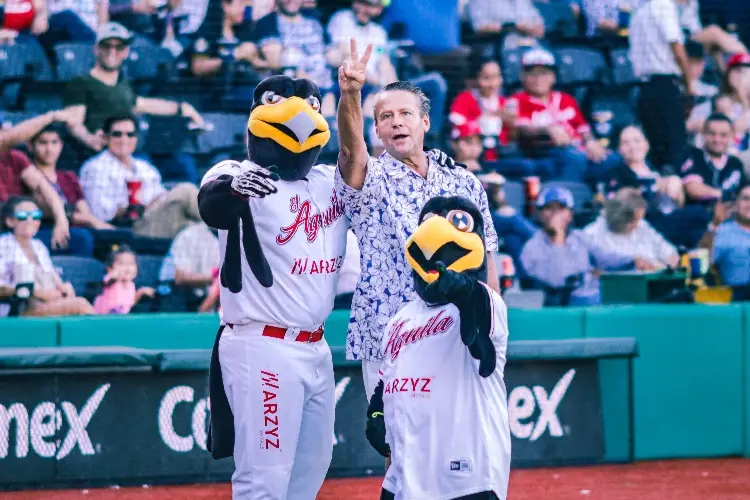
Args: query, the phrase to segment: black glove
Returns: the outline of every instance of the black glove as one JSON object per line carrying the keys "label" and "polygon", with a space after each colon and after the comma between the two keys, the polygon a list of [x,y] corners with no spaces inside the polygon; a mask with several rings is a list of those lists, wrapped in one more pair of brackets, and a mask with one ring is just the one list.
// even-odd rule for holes
{"label": "black glove", "polygon": [[390,447],[386,441],[386,433],[383,410],[383,401],[382,397],[385,383],[381,380],[375,390],[368,406],[367,413],[366,438],[373,448],[380,454],[385,457],[390,456]]}
{"label": "black glove", "polygon": [[445,153],[438,149],[430,149],[426,146],[422,149],[426,152],[431,153],[433,158],[440,166],[445,167],[452,169],[458,167],[466,169],[467,167],[465,164],[457,162]]}
{"label": "black glove", "polygon": [[277,189],[271,181],[276,181],[280,179],[277,174],[257,165],[253,165],[250,169],[232,179],[231,186],[233,191],[242,197],[263,198],[269,195],[277,192]]}

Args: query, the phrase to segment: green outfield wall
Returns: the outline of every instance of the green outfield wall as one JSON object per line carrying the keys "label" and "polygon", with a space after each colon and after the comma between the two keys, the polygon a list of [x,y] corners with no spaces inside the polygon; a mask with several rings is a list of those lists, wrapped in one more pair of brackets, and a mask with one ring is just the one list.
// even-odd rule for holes
{"label": "green outfield wall", "polygon": [[[606,307],[509,311],[511,340],[553,340],[573,338],[633,337],[638,341],[639,357],[634,360],[634,400],[635,455],[637,459],[645,459],[750,455],[750,305],[639,305]],[[108,317],[51,319],[0,319],[0,347],[103,346],[126,346],[149,349],[211,348],[218,323],[217,316],[186,314],[108,316]],[[627,434],[629,422],[624,397],[628,386],[626,360],[601,360],[600,366],[603,407],[608,459],[627,458],[628,443],[620,437]],[[326,335],[331,346],[344,346],[348,313],[336,311],[327,321]]]}

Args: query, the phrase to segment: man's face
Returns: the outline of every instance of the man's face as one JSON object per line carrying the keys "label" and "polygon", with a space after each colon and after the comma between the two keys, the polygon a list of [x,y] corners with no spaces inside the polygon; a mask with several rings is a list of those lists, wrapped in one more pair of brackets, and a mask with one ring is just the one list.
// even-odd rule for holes
{"label": "man's face", "polygon": [[552,228],[551,221],[558,217],[562,218],[564,220],[566,229],[572,221],[572,211],[562,204],[558,202],[550,202],[540,209],[538,216],[542,227],[548,230]]}
{"label": "man's face", "polygon": [[525,70],[522,77],[525,91],[534,96],[545,96],[551,91],[556,81],[555,73],[551,68],[540,66],[536,66]]}
{"label": "man's face", "polygon": [[241,24],[244,20],[245,8],[247,4],[247,0],[223,0],[222,5],[225,17],[230,20],[233,25]]}
{"label": "man's face", "polygon": [[738,223],[746,226],[750,225],[750,186],[745,187],[738,193],[736,207],[736,218]]}
{"label": "man's face", "polygon": [[114,123],[107,137],[108,143],[108,147],[115,156],[122,158],[131,157],[135,150],[137,145],[137,132],[135,124],[131,121],[127,120]]}
{"label": "man's face", "polygon": [[372,5],[367,2],[363,2],[355,0],[352,5],[352,9],[358,22],[363,25],[369,23],[374,18],[380,15],[383,9],[382,5]]}
{"label": "man's face", "polygon": [[398,90],[383,93],[379,96],[375,104],[376,133],[382,142],[387,152],[397,159],[402,160],[423,149],[424,137],[430,126],[429,116],[420,116],[419,99],[416,95],[407,91]]}
{"label": "man's face", "polygon": [[454,140],[452,145],[456,155],[455,160],[459,162],[473,161],[477,161],[480,157],[483,149],[481,139],[478,135],[465,137]]}
{"label": "man's face", "polygon": [[40,165],[51,166],[56,166],[58,160],[60,156],[63,146],[62,140],[57,132],[43,132],[32,144],[32,152],[35,162]]}
{"label": "man's face", "polygon": [[709,154],[719,156],[725,154],[728,150],[733,137],[733,129],[731,125],[724,121],[711,121],[706,124],[703,132],[705,143],[705,148]]}
{"label": "man's face", "polygon": [[107,71],[115,71],[119,70],[129,54],[129,46],[123,40],[117,39],[105,39],[96,46],[95,52],[97,63],[101,68]]}
{"label": "man's face", "polygon": [[290,15],[297,14],[300,10],[303,4],[303,0],[279,0],[279,5],[284,13]]}
{"label": "man's face", "polygon": [[484,64],[481,69],[478,75],[477,82],[481,93],[486,96],[497,95],[499,93],[503,83],[502,75],[500,67],[495,61]]}

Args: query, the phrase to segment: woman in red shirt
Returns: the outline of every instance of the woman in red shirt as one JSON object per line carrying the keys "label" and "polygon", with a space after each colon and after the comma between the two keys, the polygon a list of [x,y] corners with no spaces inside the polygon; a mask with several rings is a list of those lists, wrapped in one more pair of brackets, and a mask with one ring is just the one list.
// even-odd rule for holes
{"label": "woman in red shirt", "polygon": [[46,32],[48,28],[48,13],[46,0],[5,0],[2,10],[3,14],[0,29],[0,39],[15,39],[18,33],[27,32],[36,35]]}

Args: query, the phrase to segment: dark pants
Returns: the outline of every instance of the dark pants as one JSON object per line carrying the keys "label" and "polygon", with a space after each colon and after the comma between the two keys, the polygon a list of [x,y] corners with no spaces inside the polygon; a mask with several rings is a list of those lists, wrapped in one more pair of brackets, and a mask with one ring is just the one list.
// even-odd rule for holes
{"label": "dark pants", "polygon": [[[482,492],[459,497],[452,500],[497,500],[498,498],[494,492],[490,491],[485,491],[487,492]],[[392,493],[382,488],[380,500],[395,500],[395,495]]]}
{"label": "dark pants", "polygon": [[689,205],[683,208],[675,210],[667,215],[655,210],[651,211],[647,214],[647,221],[671,243],[677,247],[683,246],[687,249],[692,249],[696,247],[705,233],[710,222],[713,214],[701,205]]}
{"label": "dark pants", "polygon": [[675,172],[683,164],[687,156],[687,145],[688,141],[686,128],[685,101],[678,77],[667,75],[657,75],[651,77],[649,81],[643,84],[638,102],[638,111],[644,132],[650,144],[650,161],[662,172],[665,165],[670,165]]}
{"label": "dark pants", "polygon": [[71,255],[85,257],[92,257],[94,252],[94,238],[92,233],[88,228],[70,227],[70,239],[66,248],[58,249],[53,250],[51,244],[52,228],[46,228],[40,229],[36,236],[50,251],[51,255]]}
{"label": "dark pants", "polygon": [[96,39],[96,33],[74,12],[70,10],[66,10],[49,16],[49,29],[38,37],[42,45],[50,49],[59,43],[70,42],[81,42],[94,43]]}

